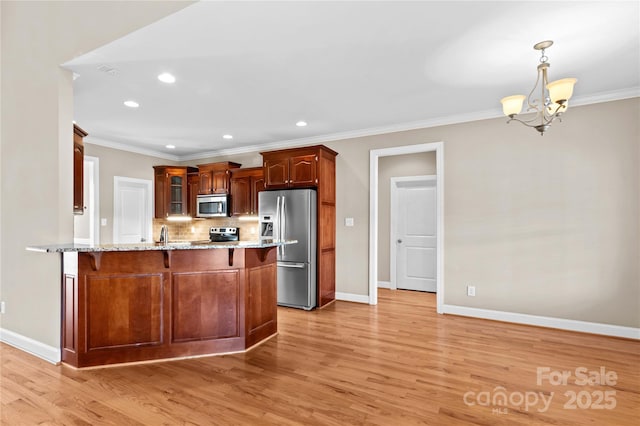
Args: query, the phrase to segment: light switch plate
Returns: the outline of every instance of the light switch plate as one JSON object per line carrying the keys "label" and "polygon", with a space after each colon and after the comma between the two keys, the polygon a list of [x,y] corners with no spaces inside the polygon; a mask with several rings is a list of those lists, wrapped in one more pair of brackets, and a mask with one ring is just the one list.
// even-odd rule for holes
{"label": "light switch plate", "polygon": [[101,226],[105,227],[106,225],[107,227],[107,218],[101,218]]}
{"label": "light switch plate", "polygon": [[345,226],[349,227],[353,227],[354,225],[354,218],[353,218],[347,217],[349,218],[345,218]]}

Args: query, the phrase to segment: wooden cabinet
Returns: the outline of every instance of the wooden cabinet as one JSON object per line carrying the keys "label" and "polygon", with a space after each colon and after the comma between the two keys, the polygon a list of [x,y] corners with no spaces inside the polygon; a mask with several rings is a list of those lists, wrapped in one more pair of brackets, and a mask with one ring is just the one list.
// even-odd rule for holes
{"label": "wooden cabinet", "polygon": [[230,191],[230,170],[241,167],[241,164],[230,162],[220,162],[218,163],[214,163],[198,165],[199,181],[199,194],[203,195],[214,194],[228,194]]}
{"label": "wooden cabinet", "polygon": [[88,135],[84,130],[74,124],[74,136],[73,143],[74,147],[73,156],[73,210],[74,214],[84,214],[84,192],[83,188],[84,168],[84,151],[83,138]]}
{"label": "wooden cabinet", "polygon": [[260,177],[253,177],[251,180],[251,186],[252,202],[253,214],[258,214],[258,193],[265,189],[265,181],[262,169]]}
{"label": "wooden cabinet", "polygon": [[239,325],[240,290],[238,270],[229,271],[214,271],[194,273],[177,273],[173,275],[172,312],[172,336],[173,342],[183,342],[242,337]]}
{"label": "wooden cabinet", "polygon": [[231,172],[230,192],[231,196],[231,215],[258,215],[258,192],[264,190],[264,176],[262,166],[256,168],[234,169]]}
{"label": "wooden cabinet", "polygon": [[197,198],[199,191],[199,183],[200,185],[199,175],[197,171],[187,173],[187,196],[188,200],[187,211],[188,215],[192,217],[196,217],[197,213]]}
{"label": "wooden cabinet", "polygon": [[319,308],[335,300],[335,248],[336,214],[335,198],[336,188],[335,176],[337,152],[321,145],[260,153],[263,157],[264,183],[266,189],[297,188],[315,188],[317,192],[317,215],[318,221],[317,236],[317,279],[318,289],[317,298]]}
{"label": "wooden cabinet", "polygon": [[189,214],[188,209],[188,173],[196,171],[194,167],[168,166],[154,166],[154,183],[155,205],[155,218],[166,218],[170,216],[186,216]]}
{"label": "wooden cabinet", "polygon": [[246,249],[160,250],[64,253],[63,257],[61,358],[64,363],[80,367],[243,351],[277,333],[277,318],[276,295],[277,290],[276,247]]}
{"label": "wooden cabinet", "polygon": [[318,183],[317,172],[317,165],[319,158],[316,152],[308,153],[303,152],[297,155],[294,153],[285,154],[278,152],[277,154],[273,153],[263,153],[264,165],[265,187],[269,189],[294,188],[303,188],[316,187]]}

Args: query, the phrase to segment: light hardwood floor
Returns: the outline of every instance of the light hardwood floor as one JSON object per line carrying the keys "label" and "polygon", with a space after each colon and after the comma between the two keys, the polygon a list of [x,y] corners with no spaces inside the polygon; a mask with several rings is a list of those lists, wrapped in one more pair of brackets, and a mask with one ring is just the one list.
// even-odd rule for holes
{"label": "light hardwood floor", "polygon": [[[435,314],[435,295],[415,292],[380,290],[378,307],[338,301],[324,310],[307,312],[279,307],[279,335],[245,354],[241,354],[82,371],[52,365],[5,345],[1,345],[1,417],[3,425],[69,424],[84,425],[178,425],[279,424],[374,425],[453,424],[506,425],[541,424],[568,425],[637,425],[640,414],[640,342],[592,335]],[[616,385],[576,385],[576,368],[611,372],[617,375]],[[566,384],[537,383],[537,367],[558,371],[571,371]],[[507,405],[490,401],[501,393],[507,397]],[[551,401],[546,410],[541,397]],[[578,399],[572,404],[571,391]]]}

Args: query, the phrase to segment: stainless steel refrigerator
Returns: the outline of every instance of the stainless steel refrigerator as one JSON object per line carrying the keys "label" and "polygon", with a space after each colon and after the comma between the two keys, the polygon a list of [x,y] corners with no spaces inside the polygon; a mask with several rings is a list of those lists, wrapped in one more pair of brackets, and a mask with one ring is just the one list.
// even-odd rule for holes
{"label": "stainless steel refrigerator", "polygon": [[277,301],[279,305],[310,310],[316,307],[317,294],[316,277],[316,248],[317,210],[316,191],[311,189],[294,189],[290,190],[266,191],[259,192],[259,205],[260,239],[297,240],[297,244],[278,247],[277,264]]}

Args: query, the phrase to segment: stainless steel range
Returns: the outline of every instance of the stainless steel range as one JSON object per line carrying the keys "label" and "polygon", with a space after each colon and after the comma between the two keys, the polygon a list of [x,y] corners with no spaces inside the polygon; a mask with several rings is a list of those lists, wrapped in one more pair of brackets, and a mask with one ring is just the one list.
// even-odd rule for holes
{"label": "stainless steel range", "polygon": [[209,233],[210,241],[213,242],[239,241],[239,228],[233,227],[225,227],[219,228],[215,227],[211,227]]}

